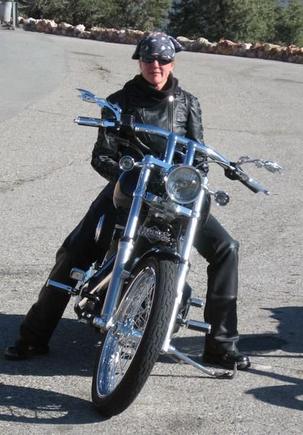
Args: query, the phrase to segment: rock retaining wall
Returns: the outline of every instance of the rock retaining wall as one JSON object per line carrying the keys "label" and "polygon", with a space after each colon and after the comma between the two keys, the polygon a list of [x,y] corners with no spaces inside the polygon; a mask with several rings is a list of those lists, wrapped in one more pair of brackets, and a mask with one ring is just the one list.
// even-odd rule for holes
{"label": "rock retaining wall", "polygon": [[[283,46],[267,43],[241,43],[223,39],[218,42],[213,43],[202,37],[195,39],[190,39],[180,36],[177,39],[184,47],[188,51],[237,56],[275,60],[303,64],[303,48],[292,45],[288,46]],[[72,36],[87,39],[92,39],[109,42],[129,44],[136,44],[147,33],[137,30],[126,29],[122,30],[96,27],[86,30],[85,26],[80,24],[76,26],[63,22],[57,24],[55,21],[43,19],[37,20],[32,18],[26,19],[19,17],[19,22],[25,30],[34,31],[59,35]]]}

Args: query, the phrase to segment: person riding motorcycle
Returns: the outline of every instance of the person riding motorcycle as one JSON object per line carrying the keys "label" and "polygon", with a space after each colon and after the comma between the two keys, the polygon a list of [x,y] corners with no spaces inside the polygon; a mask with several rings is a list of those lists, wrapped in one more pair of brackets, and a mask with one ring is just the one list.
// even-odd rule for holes
{"label": "person riding motorcycle", "polygon": [[[203,143],[202,112],[197,98],[182,88],[173,74],[175,54],[182,50],[182,46],[171,36],[157,31],[146,36],[138,43],[132,58],[139,61],[140,73],[125,84],[123,88],[108,97],[108,101],[119,105],[124,113],[132,117],[137,122],[149,124],[170,130]],[[73,281],[70,277],[70,271],[74,266],[86,271],[95,260],[101,261],[105,255],[109,245],[117,214],[112,201],[113,190],[120,173],[118,162],[121,156],[130,153],[129,142],[138,140],[151,153],[161,153],[161,141],[153,142],[151,137],[145,134],[136,139],[126,128],[119,131],[100,128],[97,140],[93,150],[91,163],[94,169],[109,182],[95,200],[82,220],[66,239],[56,255],[56,263],[49,276],[50,279],[62,282],[67,285],[73,285]],[[238,258],[239,243],[231,237],[215,218],[211,214],[206,224],[198,228],[194,245],[197,250],[208,262],[208,286],[204,313],[205,321],[212,326],[211,332],[206,338],[203,356],[204,362],[230,368],[236,363],[238,369],[247,369],[250,365],[250,359],[238,350],[237,343],[239,339],[237,328]],[[49,287],[45,284],[41,289],[38,300],[30,309],[20,327],[20,336],[14,345],[6,348],[5,357],[12,360],[21,360],[37,355],[45,354],[49,351],[48,343],[68,303],[70,296],[56,288]],[[102,237],[97,240],[95,234],[100,217],[102,221]],[[196,163],[202,171],[207,171],[207,163],[202,159]]]}

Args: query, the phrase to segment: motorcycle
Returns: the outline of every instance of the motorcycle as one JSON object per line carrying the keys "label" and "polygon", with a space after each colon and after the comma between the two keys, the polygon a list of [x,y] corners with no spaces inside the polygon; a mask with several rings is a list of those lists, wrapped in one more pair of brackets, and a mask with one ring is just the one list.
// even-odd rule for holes
{"label": "motorcycle", "polygon": [[[221,370],[205,367],[177,349],[172,343],[172,336],[182,327],[208,334],[212,326],[204,322],[188,319],[189,307],[203,307],[203,301],[192,296],[191,289],[186,281],[190,267],[189,258],[198,222],[206,222],[210,211],[211,197],[218,205],[225,206],[229,201],[229,195],[223,191],[212,192],[209,188],[207,174],[194,165],[197,156],[204,156],[209,163],[215,163],[222,167],[229,178],[239,181],[253,192],[269,194],[266,188],[245,173],[242,166],[250,162],[273,173],[282,170],[278,164],[269,160],[242,158],[233,163],[210,147],[193,140],[155,126],[137,123],[129,116],[123,114],[120,107],[85,90],[79,89],[82,100],[95,103],[107,114],[107,118],[78,117],[74,120],[78,125],[108,128],[118,131],[124,127],[135,133],[146,133],[165,140],[164,152],[159,156],[151,155],[139,139],[130,145],[130,155],[124,154],[119,163],[121,174],[114,190],[113,200],[118,216],[110,247],[102,262],[97,261],[86,271],[73,268],[70,275],[75,281],[74,288],[49,279],[48,284],[76,296],[75,311],[80,321],[90,324],[97,329],[102,344],[98,347],[92,382],[92,401],[101,414],[108,417],[120,413],[129,406],[140,392],[160,354],[171,355],[213,377],[234,378],[236,371],[236,365],[233,371]],[[96,229],[96,241],[102,234],[102,216]]]}

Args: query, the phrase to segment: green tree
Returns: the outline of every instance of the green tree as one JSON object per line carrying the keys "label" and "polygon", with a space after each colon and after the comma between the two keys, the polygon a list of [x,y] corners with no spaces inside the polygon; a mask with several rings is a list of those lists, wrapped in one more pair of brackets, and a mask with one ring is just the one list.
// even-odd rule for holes
{"label": "green tree", "polygon": [[135,0],[131,1],[127,0],[117,0],[113,2],[113,9],[104,20],[106,24],[111,27],[126,28],[130,28],[144,30],[150,30],[158,28],[163,28],[163,26],[168,14],[168,10],[171,3],[171,0]]}
{"label": "green tree", "polygon": [[88,26],[102,22],[102,20],[112,12],[113,8],[112,3],[115,3],[110,0],[19,0],[19,11],[29,17],[53,19],[57,21],[66,21],[74,25],[80,24],[84,24]]}
{"label": "green tree", "polygon": [[18,5],[19,11],[29,17],[38,18],[43,18],[41,17],[49,18],[53,18],[64,13],[64,9],[66,6],[67,1],[53,0],[19,0]]}
{"label": "green tree", "polygon": [[59,21],[66,21],[74,25],[82,23],[87,26],[98,25],[106,27],[123,28],[134,28],[144,30],[160,29],[163,28],[171,2],[171,0],[74,0],[20,0],[20,12],[28,16],[35,18],[40,18],[42,17]]}
{"label": "green tree", "polygon": [[297,0],[290,0],[288,6],[280,8],[276,25],[276,32],[275,37],[276,41],[288,44],[295,44],[299,46],[303,47],[303,1]]}
{"label": "green tree", "polygon": [[174,0],[173,7],[170,16],[170,21],[169,30],[175,34],[192,37],[203,36],[214,41],[218,40],[222,37],[235,40],[247,40],[251,41],[262,40],[272,40],[274,33],[277,3],[276,0],[268,0],[265,2],[262,0],[192,0],[188,1],[182,0]]}
{"label": "green tree", "polygon": [[83,24],[88,27],[96,25],[103,25],[109,15],[113,13],[114,8],[113,4],[116,2],[109,0],[64,0],[60,3],[65,3],[66,5],[64,14],[61,14],[60,19],[68,22],[74,25]]}

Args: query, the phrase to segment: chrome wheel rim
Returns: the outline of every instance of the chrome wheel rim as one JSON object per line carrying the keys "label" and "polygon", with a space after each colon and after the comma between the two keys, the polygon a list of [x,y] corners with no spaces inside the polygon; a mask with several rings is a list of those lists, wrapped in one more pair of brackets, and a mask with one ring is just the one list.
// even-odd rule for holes
{"label": "chrome wheel rim", "polygon": [[97,392],[99,397],[103,397],[112,393],[121,382],[130,366],[138,349],[140,344],[149,319],[153,303],[156,283],[156,273],[154,267],[148,266],[143,269],[135,278],[131,284],[119,307],[115,316],[114,326],[107,332],[103,345],[98,367],[97,376]]}

